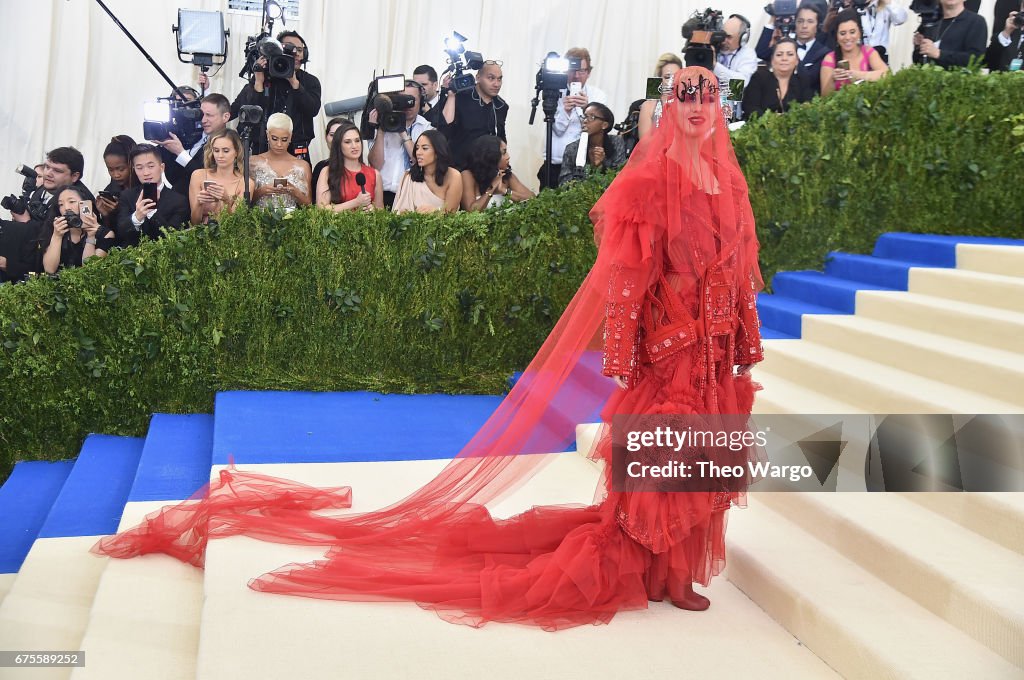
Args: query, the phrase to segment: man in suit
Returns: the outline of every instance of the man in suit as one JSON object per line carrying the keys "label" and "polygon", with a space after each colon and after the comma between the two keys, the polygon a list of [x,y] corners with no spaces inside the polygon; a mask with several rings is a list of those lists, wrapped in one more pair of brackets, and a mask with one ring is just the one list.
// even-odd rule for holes
{"label": "man in suit", "polygon": [[[190,215],[189,199],[170,189],[164,178],[165,167],[160,154],[160,147],[148,144],[139,144],[132,150],[130,162],[142,185],[124,191],[120,196],[116,231],[118,246],[136,246],[142,236],[154,239],[160,238],[160,228],[179,229],[187,226]],[[144,189],[146,185],[156,185],[157,201],[145,198]]]}
{"label": "man in suit", "polygon": [[211,93],[202,100],[200,107],[203,133],[199,140],[188,149],[185,149],[179,139],[172,133],[170,139],[159,142],[160,146],[173,157],[173,161],[165,160],[166,173],[174,191],[187,197],[192,173],[204,166],[204,148],[209,137],[226,129],[231,116],[231,103],[223,94]]}
{"label": "man in suit", "polygon": [[[798,10],[795,21],[798,63],[796,74],[808,88],[817,94],[820,90],[820,76],[821,62],[832,49],[819,33],[822,16],[817,5],[805,0]],[[756,49],[757,56],[766,62],[770,62],[772,48],[779,37],[772,22],[767,23],[763,30]]]}
{"label": "man in suit", "polygon": [[[986,54],[986,63],[991,71],[999,71],[1020,70],[1024,69],[1024,42],[1021,28],[1016,23],[1016,18],[1024,15],[1024,2],[1008,11],[1005,20],[1000,22],[1000,10],[1006,8],[1000,6],[1002,0],[998,0],[996,7],[996,21],[992,39]],[[1003,30],[998,30],[1001,25]]]}

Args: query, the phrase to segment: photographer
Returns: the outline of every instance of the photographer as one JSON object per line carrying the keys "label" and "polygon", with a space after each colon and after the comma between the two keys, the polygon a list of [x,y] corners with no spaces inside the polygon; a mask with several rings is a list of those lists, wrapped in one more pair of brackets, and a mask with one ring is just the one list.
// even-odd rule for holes
{"label": "photographer", "polygon": [[53,199],[53,192],[60,186],[73,185],[84,190],[90,201],[94,197],[80,180],[84,169],[84,157],[75,147],[59,147],[48,152],[42,175],[42,184],[28,196],[30,208],[16,213],[12,211],[12,220],[16,222],[42,221],[45,216],[45,207],[49,206]]}
{"label": "photographer", "polygon": [[191,177],[194,172],[204,167],[204,149],[208,140],[214,135],[223,132],[231,118],[231,104],[223,94],[212,93],[204,97],[200,105],[202,135],[189,149],[185,150],[176,136],[172,132],[170,139],[159,142],[160,146],[175,156],[169,164],[164,156],[166,172],[173,189],[184,196],[188,196]]}
{"label": "photographer", "polygon": [[461,170],[465,166],[469,148],[474,140],[485,135],[495,135],[507,142],[505,124],[508,112],[508,105],[499,95],[503,82],[502,62],[488,59],[477,72],[475,87],[470,90],[451,94],[447,97],[439,123],[439,128],[446,136],[450,144],[455,167]]}
{"label": "photographer", "polygon": [[94,257],[104,257],[115,244],[114,230],[99,224],[92,203],[78,187],[66,186],[55,192],[57,198],[51,204],[48,217],[37,239],[40,248],[45,248],[42,257],[42,270],[52,275],[62,268],[79,267],[87,260]]}
{"label": "photographer", "polygon": [[[257,60],[252,81],[243,88],[231,106],[232,118],[237,117],[242,105],[259,105],[264,110],[264,120],[268,120],[275,113],[285,113],[293,120],[293,128],[289,152],[309,163],[309,144],[315,137],[315,126],[314,119],[321,107],[321,83],[316,77],[303,70],[308,61],[308,47],[296,31],[285,31],[278,34],[277,39],[285,49],[287,53],[293,51],[295,70],[291,78],[284,80],[266,77],[267,58],[261,57]],[[264,154],[269,148],[266,139],[261,135],[254,135],[252,154]]]}
{"label": "photographer", "polygon": [[141,186],[126,189],[120,196],[117,223],[117,244],[123,246],[137,245],[143,235],[152,239],[161,238],[160,228],[180,229],[187,225],[190,215],[189,199],[166,187],[163,174],[165,167],[160,154],[160,147],[149,144],[139,144],[131,151],[130,161]]}
{"label": "photographer", "polygon": [[432,126],[437,127],[436,119],[442,115],[444,105],[447,98],[447,91],[439,89],[438,75],[435,69],[429,65],[420,65],[414,69],[412,79],[422,86],[425,104],[423,116]]}
{"label": "photographer", "polygon": [[548,160],[544,162],[538,171],[537,176],[540,183],[540,189],[558,187],[564,151],[567,145],[579,139],[583,129],[582,117],[585,109],[590,102],[604,103],[608,101],[606,94],[588,81],[593,69],[591,56],[587,48],[574,47],[565,52],[564,57],[568,59],[579,59],[581,68],[569,71],[568,76],[569,89],[559,98],[552,130],[551,184],[547,184]]}
{"label": "photographer", "polygon": [[751,30],[750,22],[741,15],[733,14],[724,22],[723,27],[726,37],[718,50],[714,73],[719,80],[726,81],[734,79],[742,79],[745,87],[758,67],[758,57],[753,48],[748,44]]}
{"label": "photographer", "polygon": [[[373,139],[370,144],[367,160],[370,165],[381,173],[384,206],[391,209],[405,173],[414,164],[414,145],[419,136],[424,132],[434,128],[420,112],[423,107],[424,90],[422,86],[414,80],[406,80],[404,94],[415,97],[415,105],[404,111],[405,116],[404,129],[397,132],[388,132],[377,128]],[[367,117],[373,127],[379,123],[377,109],[372,109]]]}
{"label": "photographer", "polygon": [[948,69],[967,66],[972,57],[982,57],[986,50],[986,41],[987,27],[984,19],[977,14],[966,9],[963,0],[941,0],[942,21],[932,29],[932,35],[927,37],[920,32],[914,34],[914,43],[917,48],[913,56],[914,63],[922,63],[926,59]]}
{"label": "photographer", "polygon": [[[163,140],[149,140],[160,147],[161,158],[165,165],[165,174],[169,183],[173,186],[179,186],[183,180],[190,162],[197,158],[201,159],[202,141],[196,141],[187,150],[177,135],[173,132],[169,132],[168,138]],[[199,99],[199,92],[187,85],[180,85],[177,90],[171,92],[169,97],[176,102],[181,103],[193,102]],[[187,178],[184,185],[187,192]]]}
{"label": "photographer", "polygon": [[[822,18],[821,10],[816,5],[805,1],[797,11],[794,23],[798,62],[796,74],[810,90],[817,92],[820,87],[820,76],[821,62],[832,49],[818,33]],[[767,62],[772,58],[772,46],[782,37],[774,25],[774,16],[764,28],[756,49],[757,56]]]}
{"label": "photographer", "polygon": [[[1022,26],[1024,26],[1024,3],[1021,3],[1021,9],[1009,12],[1003,24],[1002,30],[995,35],[986,54],[986,61],[991,71],[999,71],[1022,70],[1024,59],[1024,35],[1022,35]],[[999,9],[997,5],[997,17]]]}

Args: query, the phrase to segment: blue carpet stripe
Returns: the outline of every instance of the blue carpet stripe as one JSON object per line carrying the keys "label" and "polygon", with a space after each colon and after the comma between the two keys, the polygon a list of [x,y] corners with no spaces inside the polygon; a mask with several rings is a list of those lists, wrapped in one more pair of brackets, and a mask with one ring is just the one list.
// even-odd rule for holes
{"label": "blue carpet stripe", "polygon": [[79,456],[52,508],[39,534],[40,538],[106,535],[116,531],[132,484],[143,448],[143,439],[91,434],[84,443]]}
{"label": "blue carpet stripe", "polygon": [[773,294],[760,294],[757,301],[763,339],[801,337],[803,314],[855,314],[857,292],[861,290],[882,290],[907,291],[909,283],[909,269],[915,267],[956,268],[956,246],[961,243],[1023,247],[1024,240],[993,237],[950,236],[894,232],[880,235],[871,256],[833,251],[826,259],[824,272],[812,271],[778,272],[772,280]]}
{"label": "blue carpet stripe", "polygon": [[0,489],[0,574],[16,573],[20,568],[47,516],[74,465],[74,461],[47,462],[31,461],[16,464],[10,476]]}
{"label": "blue carpet stripe", "polygon": [[212,457],[214,419],[212,415],[181,415],[155,414],[151,420],[135,479],[128,497],[128,501],[165,501],[186,499],[208,482]]}
{"label": "blue carpet stripe", "polygon": [[501,396],[390,395],[368,392],[332,393],[289,392],[225,392],[217,395],[212,464],[224,465],[232,455],[236,463],[288,463],[438,459],[454,456],[476,432],[502,401]]}

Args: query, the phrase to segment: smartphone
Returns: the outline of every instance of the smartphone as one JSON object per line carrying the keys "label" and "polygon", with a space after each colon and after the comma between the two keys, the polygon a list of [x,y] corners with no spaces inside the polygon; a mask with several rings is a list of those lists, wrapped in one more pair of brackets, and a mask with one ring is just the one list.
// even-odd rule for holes
{"label": "smartphone", "polygon": [[837,62],[836,67],[837,69],[850,70],[850,65],[848,60],[841,60]]}
{"label": "smartphone", "polygon": [[99,191],[97,195],[100,198],[104,198],[115,203],[118,202],[118,196],[110,192],[104,191]]}
{"label": "smartphone", "polygon": [[660,88],[662,84],[662,78],[658,77],[651,77],[647,79],[645,98],[656,100],[661,98],[661,93]]}
{"label": "smartphone", "polygon": [[81,216],[90,215],[94,215],[90,201],[85,200],[80,203],[80,210],[79,212]]}
{"label": "smartphone", "polygon": [[287,179],[283,177],[275,177],[273,185],[275,187],[287,187],[288,183]]}
{"label": "smartphone", "polygon": [[156,203],[158,199],[157,183],[143,183],[142,196],[146,199],[150,200]]}
{"label": "smartphone", "polygon": [[204,181],[203,180],[202,186],[204,191],[209,191],[209,190],[212,186],[216,184],[216,182],[208,180]]}
{"label": "smartphone", "polygon": [[569,92],[570,96],[574,96],[580,93],[582,88],[582,84],[578,82],[569,83]]}

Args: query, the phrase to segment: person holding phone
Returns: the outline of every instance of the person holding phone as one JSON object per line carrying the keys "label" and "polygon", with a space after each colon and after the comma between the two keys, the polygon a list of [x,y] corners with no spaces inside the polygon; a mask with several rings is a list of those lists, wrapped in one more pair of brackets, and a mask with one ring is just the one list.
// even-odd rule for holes
{"label": "person holding phone", "polygon": [[586,106],[592,102],[606,103],[610,100],[603,91],[588,81],[594,67],[589,49],[581,47],[575,47],[566,51],[564,57],[580,59],[580,68],[568,72],[568,89],[558,102],[553,128],[552,141],[552,156],[550,164],[550,184],[547,180],[548,161],[544,161],[537,174],[541,189],[558,187],[565,147],[580,138],[583,128],[582,118]]}
{"label": "person holding phone", "polygon": [[274,113],[268,121],[266,134],[269,150],[252,158],[250,169],[254,189],[252,194],[254,206],[290,210],[300,206],[310,205],[311,169],[308,163],[292,155],[289,151],[293,126],[292,119],[285,113]]}
{"label": "person holding phone", "polygon": [[58,269],[81,266],[86,261],[94,257],[104,257],[115,244],[115,235],[113,230],[100,224],[91,202],[80,188],[70,185],[60,188],[55,194],[57,198],[51,204],[48,217],[38,238],[41,247],[45,248],[42,257],[42,270],[49,274],[57,273]]}
{"label": "person holding phone", "polygon": [[[239,199],[243,197],[246,179],[243,173],[243,150],[241,138],[234,130],[226,129],[212,135],[206,145],[204,152],[204,169],[191,175],[189,190],[189,200],[191,207],[191,219],[193,224],[206,224],[212,215],[224,210],[233,211]],[[250,191],[252,191],[252,183],[249,179]]]}
{"label": "person holding phone", "polygon": [[511,169],[507,144],[496,136],[489,135],[476,139],[470,149],[467,162],[467,169],[462,171],[462,191],[461,208],[468,212],[477,212],[501,205],[506,201],[521,201],[532,198],[536,195],[523,184]]}
{"label": "person holding phone", "polygon": [[187,197],[169,189],[164,176],[164,165],[159,147],[151,144],[138,144],[131,150],[130,159],[132,167],[141,185],[126,190],[121,194],[118,204],[116,233],[118,246],[137,246],[142,236],[156,240],[161,237],[161,230],[165,228],[176,229],[184,228],[188,223],[190,210]]}
{"label": "person holding phone", "polygon": [[825,56],[822,62],[820,74],[820,90],[823,97],[828,96],[847,85],[857,82],[878,80],[889,72],[889,68],[877,51],[873,47],[863,44],[863,34],[860,14],[854,10],[845,10],[837,15],[835,29],[835,37],[836,49]]}

